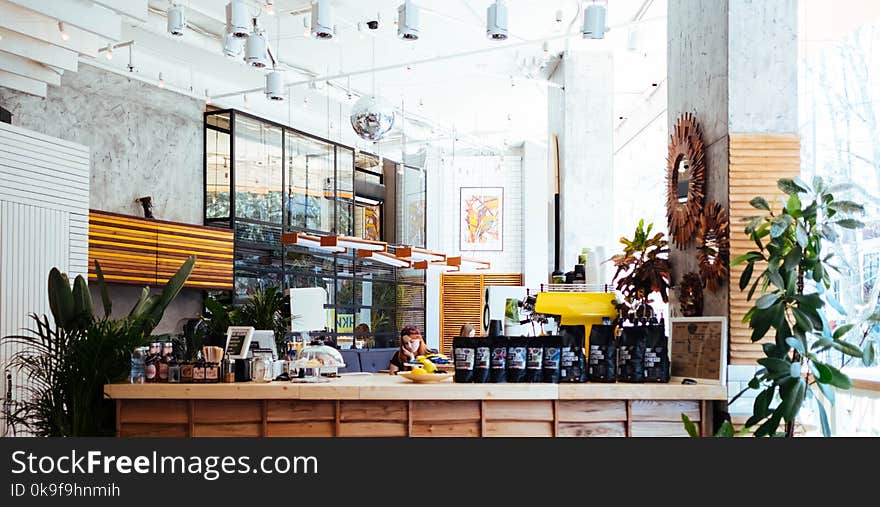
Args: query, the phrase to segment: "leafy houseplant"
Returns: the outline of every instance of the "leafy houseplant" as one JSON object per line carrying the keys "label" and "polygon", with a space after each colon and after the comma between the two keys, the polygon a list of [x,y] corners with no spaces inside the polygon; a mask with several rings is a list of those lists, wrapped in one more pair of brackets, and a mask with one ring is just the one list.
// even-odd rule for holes
{"label": "leafy houseplant", "polygon": [[279,287],[271,286],[267,288],[255,291],[245,305],[240,308],[238,316],[244,325],[252,326],[259,330],[273,330],[276,344],[279,354],[283,354],[283,340],[290,323],[290,317],[285,315],[285,298]]}
{"label": "leafy houseplant", "polygon": [[[827,242],[837,242],[840,229],[858,229],[864,225],[851,216],[865,212],[858,203],[836,199],[820,178],[814,179],[812,187],[798,178],[778,180],[778,186],[788,197],[783,210],[774,212],[764,197],[756,197],[749,202],[753,207],[766,213],[749,219],[745,232],[755,243],[756,249],[734,259],[733,265],[747,263],[738,284],[742,292],[751,285],[747,297],[750,301],[760,286],[760,295],[743,319],[752,330],[751,341],[758,342],[773,329],[774,342],[763,343],[764,357],[757,361],[762,367],[749,382],[749,389],[761,390],[754,401],[753,414],[746,423],[746,427],[758,426],[754,436],[776,435],[781,421],[785,422],[784,436],[793,436],[798,413],[807,399],[816,399],[823,435],[830,436],[829,422],[820,395],[830,403],[834,403],[834,388],[849,389],[852,381],[842,372],[821,359],[820,354],[831,349],[852,357],[859,357],[868,364],[873,362],[873,343],[869,342],[861,349],[844,339],[855,324],[840,325],[833,332],[823,309],[827,303],[844,316],[845,311],[826,289],[831,285],[829,270],[839,271],[831,262],[833,255],[822,251]],[[758,262],[764,270],[752,280]],[[782,400],[773,406],[776,395]]]}
{"label": "leafy houseplant", "polygon": [[4,342],[22,347],[10,360],[11,367],[18,370],[28,379],[30,386],[25,388],[24,399],[16,402],[16,407],[9,415],[10,424],[27,428],[37,436],[98,436],[112,432],[113,409],[103,396],[103,385],[123,380],[129,374],[131,350],[145,342],[161,319],[167,306],[174,300],[192,271],[195,259],[190,256],[159,294],[151,295],[148,288],[144,289],[139,300],[126,317],[117,320],[110,317],[112,308],[99,263],[95,263],[104,311],[101,317],[95,315],[86,280],[78,275],[71,289],[68,277],[55,268],[49,272],[48,293],[52,318],[31,314],[34,326],[27,334],[3,337]]}
{"label": "leafy houseplant", "polygon": [[670,284],[670,263],[668,259],[668,242],[661,231],[650,237],[654,224],[649,224],[646,230],[644,220],[640,220],[632,239],[622,237],[620,241],[624,246],[623,253],[616,255],[611,258],[617,268],[614,277],[618,289],[625,297],[619,309],[622,317],[632,319],[653,317],[653,310],[650,305],[650,295],[655,292],[660,293],[662,300],[668,303],[668,291]]}

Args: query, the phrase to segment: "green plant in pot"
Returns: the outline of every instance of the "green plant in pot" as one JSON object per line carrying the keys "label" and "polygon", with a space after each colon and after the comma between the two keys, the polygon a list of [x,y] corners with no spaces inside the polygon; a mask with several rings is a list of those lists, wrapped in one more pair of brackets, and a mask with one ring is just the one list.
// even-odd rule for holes
{"label": "green plant in pot", "polygon": [[276,344],[279,355],[284,354],[284,337],[290,326],[290,317],[285,315],[286,302],[282,291],[277,287],[271,286],[264,289],[256,290],[239,310],[239,317],[243,325],[252,326],[258,330],[273,330]]}
{"label": "green plant in pot", "polygon": [[[740,291],[748,290],[747,300],[759,295],[744,319],[752,330],[751,341],[756,342],[769,335],[774,339],[762,345],[765,356],[757,361],[762,367],[749,382],[749,388],[761,391],[755,399],[752,414],[745,427],[755,427],[754,436],[794,436],[797,414],[809,400],[815,401],[823,434],[829,437],[830,428],[823,400],[834,405],[834,389],[849,389],[852,385],[848,376],[821,358],[823,352],[833,349],[847,356],[861,358],[867,365],[873,362],[874,344],[868,341],[862,349],[845,339],[855,324],[848,323],[832,329],[826,316],[825,305],[830,305],[843,315],[847,314],[827,290],[831,284],[830,270],[839,271],[833,263],[834,255],[825,251],[827,244],[837,241],[842,230],[862,228],[863,224],[853,217],[864,212],[863,207],[857,203],[835,199],[830,189],[817,177],[811,185],[797,179],[779,179],[778,186],[788,197],[783,210],[773,211],[765,198],[755,197],[749,203],[764,214],[750,218],[744,232],[757,245],[755,249],[735,259],[732,264],[747,264],[739,281]],[[779,434],[779,426],[784,423],[784,431]]]}
{"label": "green plant in pot", "polygon": [[614,279],[624,298],[618,309],[622,317],[634,320],[653,317],[650,295],[658,292],[664,302],[668,302],[668,292],[670,285],[670,263],[668,257],[668,242],[661,231],[651,236],[653,224],[649,224],[645,229],[644,220],[640,220],[631,239],[623,237],[619,240],[624,246],[623,252],[611,258],[616,268]]}
{"label": "green plant in pot", "polygon": [[55,268],[50,271],[48,279],[48,295],[52,319],[45,315],[30,314],[34,326],[26,334],[3,337],[4,343],[20,350],[11,357],[10,366],[28,379],[28,387],[9,415],[9,422],[16,427],[22,427],[39,436],[96,436],[112,434],[114,407],[103,395],[103,384],[123,381],[129,373],[131,351],[146,341],[161,320],[165,310],[178,294],[192,271],[195,259],[190,256],[159,294],[151,294],[146,287],[133,309],[123,318],[111,318],[112,305],[106,289],[100,265],[95,263],[104,311],[103,317],[94,314],[92,301],[86,281],[82,276],[76,276],[72,290],[68,277]]}

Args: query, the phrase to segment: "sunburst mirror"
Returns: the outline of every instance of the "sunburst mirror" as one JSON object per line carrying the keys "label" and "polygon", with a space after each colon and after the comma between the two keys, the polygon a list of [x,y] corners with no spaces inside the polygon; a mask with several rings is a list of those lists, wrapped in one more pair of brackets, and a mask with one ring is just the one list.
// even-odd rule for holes
{"label": "sunburst mirror", "polygon": [[718,290],[727,278],[728,274],[729,248],[729,224],[726,211],[720,204],[711,201],[705,207],[697,234],[698,261],[701,275],[707,289],[714,292]]}
{"label": "sunburst mirror", "polygon": [[701,131],[694,115],[685,112],[678,120],[669,144],[667,164],[667,215],[669,235],[674,245],[680,249],[686,248],[690,243],[697,229],[704,202],[705,188],[705,168],[703,146]]}

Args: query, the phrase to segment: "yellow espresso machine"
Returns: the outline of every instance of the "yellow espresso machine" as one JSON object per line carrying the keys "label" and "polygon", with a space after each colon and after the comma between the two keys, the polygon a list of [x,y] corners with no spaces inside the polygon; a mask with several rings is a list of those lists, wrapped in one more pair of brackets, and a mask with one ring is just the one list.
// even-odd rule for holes
{"label": "yellow espresso machine", "polygon": [[540,314],[560,316],[559,326],[584,326],[585,350],[589,350],[589,338],[592,325],[597,324],[601,325],[606,318],[609,323],[614,321],[618,317],[617,305],[618,301],[614,293],[601,291],[592,292],[552,291],[541,291],[536,296],[534,311]]}

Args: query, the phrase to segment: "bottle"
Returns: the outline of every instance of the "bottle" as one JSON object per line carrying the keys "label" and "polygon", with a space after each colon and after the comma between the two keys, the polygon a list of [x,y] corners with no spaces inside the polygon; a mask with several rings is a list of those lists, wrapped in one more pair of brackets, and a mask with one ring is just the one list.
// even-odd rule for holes
{"label": "bottle", "polygon": [[223,359],[223,369],[222,367],[223,375],[223,383],[235,383],[235,374],[232,362],[228,355]]}
{"label": "bottle", "polygon": [[131,354],[131,359],[130,382],[134,384],[140,384],[145,382],[145,361],[149,352],[148,347],[136,347]]}
{"label": "bottle", "polygon": [[158,365],[158,382],[168,382],[168,373],[173,354],[173,342],[165,342]]}
{"label": "bottle", "polygon": [[149,383],[153,383],[158,381],[158,364],[161,357],[161,346],[159,342],[153,342],[150,346],[148,355],[145,361],[145,381]]}
{"label": "bottle", "polygon": [[181,383],[181,369],[179,364],[173,356],[172,356],[169,363],[168,372],[168,383]]}

